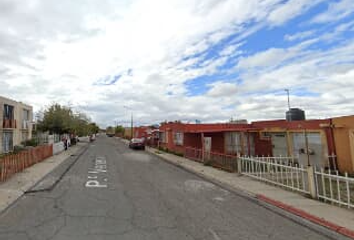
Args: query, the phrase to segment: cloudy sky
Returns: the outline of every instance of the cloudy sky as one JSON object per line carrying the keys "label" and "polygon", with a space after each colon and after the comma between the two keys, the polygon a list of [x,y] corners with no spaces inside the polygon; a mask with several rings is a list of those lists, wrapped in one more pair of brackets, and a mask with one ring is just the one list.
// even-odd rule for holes
{"label": "cloudy sky", "polygon": [[71,106],[76,109],[87,113],[102,126],[127,123],[132,111],[137,124],[158,123],[165,120],[178,120],[193,122],[197,119],[206,122],[226,121],[232,118],[253,120],[283,118],[287,107],[287,96],[284,89],[290,89],[291,106],[305,109],[309,119],[354,114],[354,0],[152,0],[0,0],[0,95],[31,104],[36,112],[54,102]]}

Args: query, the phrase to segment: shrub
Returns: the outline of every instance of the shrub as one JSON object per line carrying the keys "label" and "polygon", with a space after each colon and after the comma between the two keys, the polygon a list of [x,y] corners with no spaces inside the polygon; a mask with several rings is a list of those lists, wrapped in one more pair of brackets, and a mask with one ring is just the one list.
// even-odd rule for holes
{"label": "shrub", "polygon": [[15,154],[20,152],[26,149],[25,148],[25,147],[21,145],[18,145],[14,146],[13,154],[14,153]]}
{"label": "shrub", "polygon": [[33,146],[33,147],[38,145],[37,141],[35,140],[37,139],[31,139],[27,140],[20,143],[24,146]]}
{"label": "shrub", "polygon": [[179,156],[180,157],[184,157],[184,154],[179,152],[175,152],[172,154]]}

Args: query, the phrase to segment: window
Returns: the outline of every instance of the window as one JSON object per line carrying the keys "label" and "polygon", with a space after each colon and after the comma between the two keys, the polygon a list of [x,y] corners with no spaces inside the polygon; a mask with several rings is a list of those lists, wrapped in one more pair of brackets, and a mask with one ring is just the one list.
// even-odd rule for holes
{"label": "window", "polygon": [[165,143],[166,143],[166,133],[164,132],[160,132],[159,135],[160,142]]}
{"label": "window", "polygon": [[29,110],[25,109],[23,109],[23,120],[24,120],[28,121],[29,119]]}
{"label": "window", "polygon": [[6,104],[4,104],[4,108],[3,117],[4,119],[9,120],[14,119],[14,107]]}
{"label": "window", "polygon": [[23,114],[22,128],[24,129],[28,129],[28,124],[30,115],[29,117],[29,110],[25,109],[23,109],[23,113],[22,116]]}
{"label": "window", "polygon": [[236,132],[228,132],[226,133],[225,134],[226,148],[226,152],[229,154],[233,154],[242,153],[242,133]]}
{"label": "window", "polygon": [[175,145],[183,145],[183,133],[179,132],[175,132],[177,133],[174,133],[174,141]]}
{"label": "window", "polygon": [[13,150],[13,132],[3,132],[2,140],[3,144],[2,149],[4,153],[8,153]]}

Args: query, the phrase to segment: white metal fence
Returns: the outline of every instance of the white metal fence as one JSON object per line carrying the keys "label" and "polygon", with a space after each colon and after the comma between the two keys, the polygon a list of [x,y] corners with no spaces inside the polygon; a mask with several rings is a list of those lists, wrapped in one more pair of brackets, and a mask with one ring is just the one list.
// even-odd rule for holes
{"label": "white metal fence", "polygon": [[292,157],[283,156],[279,155],[281,156],[272,157],[268,156],[264,156],[260,157],[259,156],[253,157],[252,158],[264,161],[269,161],[275,163],[281,164],[284,165],[288,165],[295,166],[299,165],[299,156],[290,156]]}
{"label": "white metal fence", "polygon": [[[354,208],[354,178],[350,177],[345,173],[342,177],[337,170],[332,171],[301,166],[296,163],[293,158],[286,159],[286,157],[240,157],[237,159],[241,162],[238,164],[239,168],[238,172],[244,175],[263,181],[293,190],[301,193],[310,194],[314,197],[329,203],[336,204],[350,208]],[[311,184],[313,184],[312,191],[311,190]]]}
{"label": "white metal fence", "polygon": [[303,166],[299,164],[299,156],[288,157],[284,156],[270,157],[264,157],[234,156],[222,154],[208,153],[203,154],[201,149],[191,148],[186,148],[185,157],[200,162],[205,163],[231,171],[237,170],[237,172],[255,179],[266,182],[305,194],[309,194],[314,198],[333,204],[354,208],[354,178],[347,175],[349,174],[340,175],[336,167],[336,158],[335,154],[328,155],[328,170],[321,169],[315,166]]}
{"label": "white metal fence", "polygon": [[315,170],[315,175],[317,195],[318,198],[328,202],[348,207],[349,208],[354,208],[354,178],[350,178],[346,172],[343,177],[339,175],[338,171],[334,171],[334,175],[330,170],[326,172],[323,168],[319,170]]}
{"label": "white metal fence", "polygon": [[[309,188],[307,182],[307,169],[302,166],[295,164],[290,164],[292,159],[285,161],[284,162],[285,158],[283,157],[279,159],[275,158],[263,157],[265,158],[257,157],[258,158],[250,157],[239,157],[238,160],[240,161],[239,168],[239,172],[250,177],[254,178],[290,189],[296,191],[303,193],[309,194]],[[287,165],[283,163],[287,161]]]}

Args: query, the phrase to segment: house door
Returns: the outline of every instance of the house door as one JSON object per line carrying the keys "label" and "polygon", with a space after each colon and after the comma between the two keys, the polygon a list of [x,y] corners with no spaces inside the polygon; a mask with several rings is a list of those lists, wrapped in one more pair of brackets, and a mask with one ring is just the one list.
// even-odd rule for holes
{"label": "house door", "polygon": [[274,157],[283,156],[287,156],[288,154],[288,148],[287,144],[286,133],[274,133],[276,134],[271,134],[272,148],[273,148],[272,152]]}
{"label": "house door", "polygon": [[211,137],[204,137],[204,158],[208,160],[210,159],[211,145]]}

